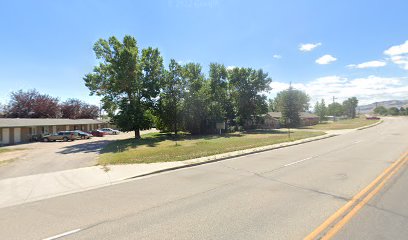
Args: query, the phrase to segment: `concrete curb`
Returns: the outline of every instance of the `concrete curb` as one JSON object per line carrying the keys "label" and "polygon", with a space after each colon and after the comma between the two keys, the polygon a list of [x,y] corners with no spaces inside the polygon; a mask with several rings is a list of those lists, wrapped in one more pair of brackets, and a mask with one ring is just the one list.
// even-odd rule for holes
{"label": "concrete curb", "polygon": [[384,122],[385,121],[381,119],[381,120],[376,123],[366,126],[361,127],[356,129],[357,130],[362,130],[376,126]]}
{"label": "concrete curb", "polygon": [[298,140],[291,142],[285,142],[283,143],[248,149],[221,154],[194,159],[186,160],[181,162],[188,162],[184,165],[162,169],[148,173],[137,175],[123,179],[124,180],[129,180],[156,174],[175,170],[179,169],[188,168],[192,167],[221,161],[252,154],[269,151],[282,148],[298,145],[325,139],[337,136],[336,134],[326,134],[326,135],[315,137]]}
{"label": "concrete curb", "polygon": [[[148,173],[140,174],[142,175],[137,175],[123,179],[124,180],[129,180],[152,175],[165,172],[186,168],[217,162],[230,159],[237,157],[273,150],[288,147],[302,144],[315,141],[321,140],[333,137],[339,135],[335,134],[326,134],[326,135],[315,137],[298,140],[291,142],[286,142],[279,144],[270,145],[266,146],[243,150],[221,154],[195,159],[186,160],[181,162],[194,162],[192,163],[187,163],[184,165],[168,168],[162,169]],[[357,130],[361,130],[373,127],[381,124],[384,120],[380,120],[379,122],[366,126],[354,129]]]}

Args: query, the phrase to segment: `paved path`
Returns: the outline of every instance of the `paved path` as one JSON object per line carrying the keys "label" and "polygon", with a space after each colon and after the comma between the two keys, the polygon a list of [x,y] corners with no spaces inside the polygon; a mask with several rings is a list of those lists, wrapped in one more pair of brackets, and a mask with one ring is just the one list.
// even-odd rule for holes
{"label": "paved path", "polygon": [[[109,143],[119,139],[126,139],[134,136],[133,133],[122,133],[118,135],[109,135],[102,137],[94,137],[88,140],[79,140],[71,142],[38,142],[11,146],[3,148],[23,148],[27,150],[6,153],[13,156],[9,156],[13,161],[4,165],[0,164],[0,180],[4,179],[51,172],[94,166],[97,164],[97,158],[101,149]],[[144,134],[157,131],[156,129],[142,131],[141,134]]]}
{"label": "paved path", "polygon": [[[390,119],[375,127],[323,140],[240,157],[228,160],[150,176],[111,186],[0,209],[0,234],[2,239],[41,239],[67,233],[67,239],[302,239],[330,216],[395,161],[400,155],[408,150],[408,121],[404,119]],[[395,202],[404,195],[397,194],[389,197]],[[402,184],[404,190],[408,185],[399,178],[393,181]],[[352,231],[347,239],[357,239]],[[370,229],[359,229],[365,231]]]}

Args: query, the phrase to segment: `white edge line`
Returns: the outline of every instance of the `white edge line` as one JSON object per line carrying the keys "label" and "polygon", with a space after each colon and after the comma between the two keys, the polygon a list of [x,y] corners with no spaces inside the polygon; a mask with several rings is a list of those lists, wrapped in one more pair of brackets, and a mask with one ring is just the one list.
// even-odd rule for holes
{"label": "white edge line", "polygon": [[290,163],[284,165],[284,167],[290,166],[295,164],[300,163],[304,161],[306,161],[311,159],[314,157],[310,157],[297,161]]}
{"label": "white edge line", "polygon": [[68,231],[54,236],[43,239],[44,240],[53,240],[69,235],[80,231],[82,229],[76,229],[74,230]]}

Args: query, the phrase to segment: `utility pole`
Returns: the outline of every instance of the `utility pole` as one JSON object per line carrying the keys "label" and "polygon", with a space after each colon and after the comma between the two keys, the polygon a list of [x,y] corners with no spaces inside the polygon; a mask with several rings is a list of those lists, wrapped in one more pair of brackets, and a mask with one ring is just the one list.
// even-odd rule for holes
{"label": "utility pole", "polygon": [[[335,100],[337,99],[334,95],[333,97],[333,108],[334,106]],[[333,115],[333,122],[337,121],[336,120],[336,117],[334,113]]]}
{"label": "utility pole", "polygon": [[99,109],[99,117],[101,121],[102,119],[102,103],[100,100],[100,102],[99,106],[100,104]]}
{"label": "utility pole", "polygon": [[333,102],[334,104],[336,99],[337,99],[334,95],[333,97]]}

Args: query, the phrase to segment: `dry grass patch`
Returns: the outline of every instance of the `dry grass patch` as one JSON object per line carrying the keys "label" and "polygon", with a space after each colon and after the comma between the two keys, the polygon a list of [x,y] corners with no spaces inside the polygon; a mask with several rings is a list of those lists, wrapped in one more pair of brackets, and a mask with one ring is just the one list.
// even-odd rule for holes
{"label": "dry grass patch", "polygon": [[370,125],[378,122],[381,120],[368,120],[364,118],[354,118],[356,119],[337,120],[339,121],[331,122],[326,122],[320,123],[316,125],[303,128],[304,129],[328,130],[334,130],[351,129],[358,128]]}

